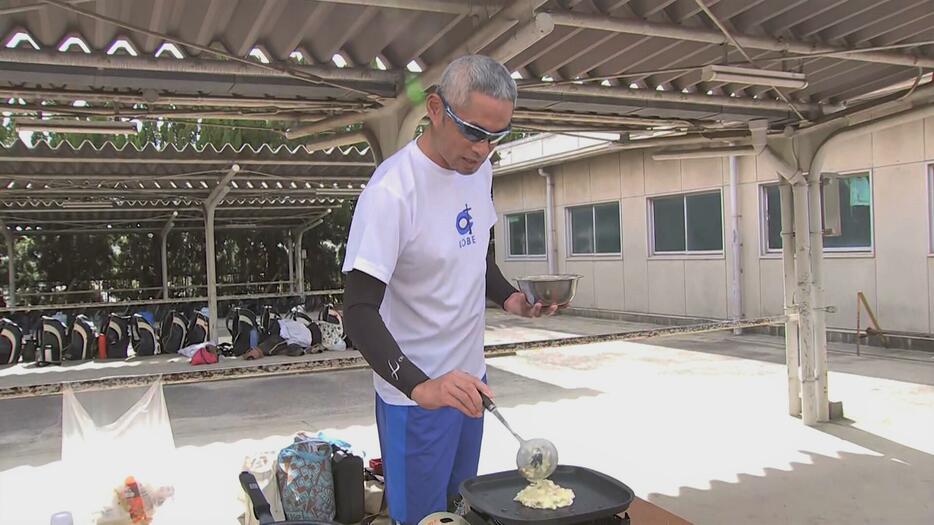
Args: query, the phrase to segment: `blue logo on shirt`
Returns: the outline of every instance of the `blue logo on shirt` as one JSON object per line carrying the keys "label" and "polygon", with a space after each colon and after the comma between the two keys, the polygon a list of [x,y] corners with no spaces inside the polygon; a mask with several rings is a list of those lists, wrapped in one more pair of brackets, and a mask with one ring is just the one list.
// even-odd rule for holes
{"label": "blue logo on shirt", "polygon": [[470,214],[470,210],[469,206],[465,204],[465,208],[457,215],[456,222],[456,229],[460,235],[472,234],[472,230],[473,224],[472,217]]}
{"label": "blue logo on shirt", "polygon": [[455,224],[457,232],[462,236],[459,242],[459,247],[462,248],[476,244],[477,240],[473,234],[472,229],[474,224],[470,212],[471,208],[465,203],[465,208],[457,215]]}

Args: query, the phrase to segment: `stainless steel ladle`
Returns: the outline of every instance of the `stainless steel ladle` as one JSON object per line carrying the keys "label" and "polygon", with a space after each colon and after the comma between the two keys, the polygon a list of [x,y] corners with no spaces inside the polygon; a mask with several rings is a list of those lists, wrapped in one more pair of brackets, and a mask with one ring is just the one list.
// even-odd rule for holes
{"label": "stainless steel ladle", "polygon": [[553,443],[545,439],[537,438],[529,440],[525,440],[516,433],[498,410],[494,402],[481,392],[484,407],[496,417],[520,443],[516,458],[517,469],[523,477],[532,482],[546,479],[554,472],[558,464],[558,455],[557,450]]}

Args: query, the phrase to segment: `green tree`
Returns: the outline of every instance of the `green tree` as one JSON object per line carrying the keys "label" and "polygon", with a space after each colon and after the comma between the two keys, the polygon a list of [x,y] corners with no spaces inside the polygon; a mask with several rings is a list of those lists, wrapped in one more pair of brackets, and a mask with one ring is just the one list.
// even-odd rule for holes
{"label": "green tree", "polygon": [[[147,234],[20,236],[17,241],[17,258],[18,288],[23,291],[58,289],[83,290],[100,281],[133,290],[115,295],[117,299],[134,299],[159,296],[159,292],[136,290],[140,288],[157,288],[161,286],[161,261],[158,237]],[[96,134],[50,133],[32,137],[58,147],[64,140],[74,148],[87,141],[99,148],[109,141],[119,148],[128,147],[213,147],[220,149],[226,145],[238,149],[247,144],[256,150],[264,145],[274,148],[282,145],[297,146],[302,141],[287,141],[282,133],[260,128],[273,126],[273,122],[227,120],[206,122],[159,120],[141,121],[138,134],[128,136],[109,136]],[[278,281],[288,279],[289,256],[286,248],[289,232],[281,230],[220,230],[216,232],[218,282]],[[322,224],[304,235],[306,287],[315,289],[339,287],[342,281],[340,267],[352,211],[351,201],[336,207]],[[174,286],[198,286],[202,288],[174,292],[181,296],[199,296],[205,294],[205,252],[203,231],[173,231],[167,241],[168,274]],[[0,128],[0,143],[10,145],[18,137],[9,119],[4,119]]]}

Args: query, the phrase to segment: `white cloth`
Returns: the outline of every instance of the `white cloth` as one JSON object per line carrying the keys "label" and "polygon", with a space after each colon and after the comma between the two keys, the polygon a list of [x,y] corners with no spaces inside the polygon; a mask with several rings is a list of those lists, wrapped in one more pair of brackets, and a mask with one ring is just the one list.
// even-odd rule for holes
{"label": "white cloth", "polygon": [[279,326],[280,336],[289,344],[295,344],[308,349],[312,344],[312,336],[311,332],[305,324],[299,321],[294,320],[280,319]]}
{"label": "white cloth", "polygon": [[[434,379],[456,368],[482,379],[486,371],[483,353],[486,260],[490,229],[497,220],[491,196],[492,168],[487,160],[475,174],[465,175],[442,168],[429,159],[414,140],[379,166],[358,201],[351,226],[343,271],[360,270],[388,284],[380,312],[387,327],[409,359],[430,377]],[[413,405],[412,400],[374,373],[374,383],[378,393],[385,402],[396,405]]]}
{"label": "white cloth", "polygon": [[190,359],[199,349],[207,347],[211,343],[205,342],[203,343],[198,343],[182,348],[178,351],[178,354]]}

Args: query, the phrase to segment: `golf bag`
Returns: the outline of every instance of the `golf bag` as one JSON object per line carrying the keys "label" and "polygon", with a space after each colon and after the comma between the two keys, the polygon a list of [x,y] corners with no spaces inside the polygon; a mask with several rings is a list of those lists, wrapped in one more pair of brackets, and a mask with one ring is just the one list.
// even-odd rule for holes
{"label": "golf bag", "polygon": [[263,312],[260,319],[260,342],[272,335],[279,335],[279,328],[278,321],[280,318],[279,314],[276,312],[272,306],[267,305],[263,307]]}
{"label": "golf bag", "polygon": [[233,343],[233,347],[232,351],[235,356],[241,356],[254,344],[253,339],[253,334],[257,333],[256,339],[258,343],[257,322],[256,317],[254,313],[246,308],[237,307],[232,309],[227,318],[227,328],[231,335]]}
{"label": "golf bag", "polygon": [[66,346],[66,337],[67,331],[66,327],[59,319],[43,316],[41,322],[37,336],[38,345],[35,355],[35,361],[38,366],[43,366],[51,364],[61,364]]}
{"label": "golf bag", "polygon": [[160,324],[159,337],[161,345],[161,351],[164,353],[178,353],[185,343],[188,331],[188,323],[184,316],[180,313],[174,310],[169,310],[163,318]]}
{"label": "golf bag", "polygon": [[97,345],[97,332],[91,320],[81,313],[72,318],[68,332],[69,334],[69,345],[65,353],[64,359],[78,361],[92,359],[96,353]]}
{"label": "golf bag", "polygon": [[23,331],[17,324],[8,319],[0,319],[0,365],[16,364],[19,361],[22,347],[23,337]]}
{"label": "golf bag", "polygon": [[200,312],[194,312],[189,324],[187,337],[185,343],[185,347],[206,342],[209,337],[209,322],[207,317]]}
{"label": "golf bag", "polygon": [[304,323],[307,326],[314,324],[314,321],[306,312],[301,306],[297,306],[291,309],[289,316],[290,319],[300,321]]}
{"label": "golf bag", "polygon": [[127,316],[121,316],[114,314],[110,314],[105,330],[106,350],[106,357],[109,359],[125,359],[128,354],[128,347],[130,343],[130,337],[129,328],[131,317]]}
{"label": "golf bag", "polygon": [[133,314],[130,325],[130,333],[134,349],[137,356],[151,356],[161,353],[158,339],[155,331],[153,327],[145,317],[139,314]]}

